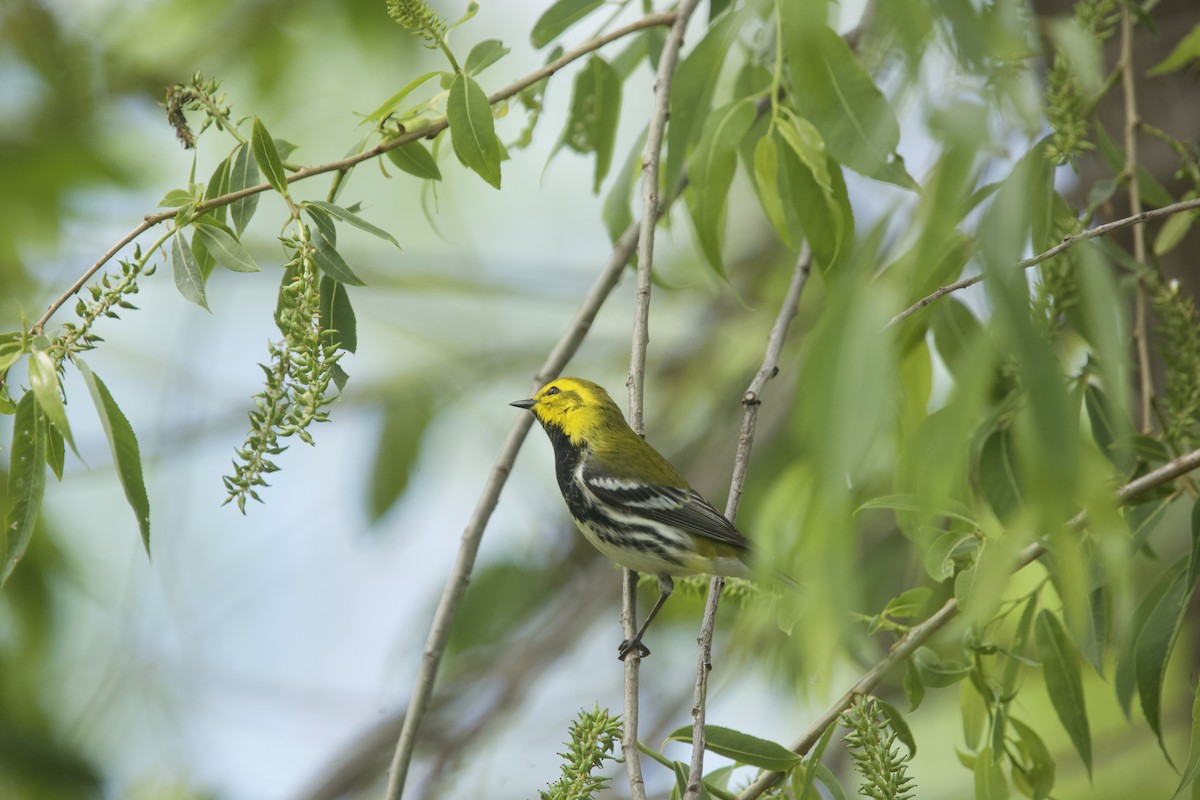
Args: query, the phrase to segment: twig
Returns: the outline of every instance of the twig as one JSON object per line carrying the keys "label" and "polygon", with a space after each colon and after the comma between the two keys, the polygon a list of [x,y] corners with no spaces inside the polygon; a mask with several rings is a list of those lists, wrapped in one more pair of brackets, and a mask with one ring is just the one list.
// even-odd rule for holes
{"label": "twig", "polygon": [[[1138,118],[1133,57],[1133,16],[1128,6],[1121,6],[1120,70],[1123,93],[1125,121],[1124,129],[1125,161],[1123,171],[1126,179],[1130,213],[1135,216],[1143,210],[1137,174],[1137,142]],[[1138,364],[1141,407],[1141,432],[1147,434],[1152,431],[1151,402],[1153,390],[1148,343],[1145,284],[1140,274],[1136,284],[1134,338]],[[1145,228],[1137,223],[1132,230],[1134,259],[1140,265],[1146,264]]]}
{"label": "twig", "polygon": [[[660,57],[653,87],[654,99],[649,121],[643,159],[642,204],[637,251],[637,273],[629,380],[629,425],[640,435],[644,433],[643,407],[644,377],[648,339],[648,324],[655,226],[662,211],[658,190],[660,156],[669,108],[670,89],[687,25],[698,0],[681,0]],[[640,657],[636,648],[622,659],[624,667],[624,700],[622,734],[622,750],[632,800],[646,800],[637,737]],[[622,604],[621,621],[624,639],[628,641],[636,637],[636,573],[626,568],[622,570]]]}
{"label": "twig", "polygon": [[[735,522],[744,486],[762,392],[765,386],[778,372],[778,363],[790,324],[798,312],[798,307],[811,267],[811,252],[806,241],[802,246],[788,290],[769,335],[763,363],[742,397],[743,418],[725,515],[730,522]],[[692,738],[693,744],[687,784],[686,800],[699,799],[703,774],[707,681],[711,666],[711,652],[716,616],[723,579],[715,575],[711,581],[698,643],[699,652],[692,710],[693,723]]]}
{"label": "twig", "polygon": [[[851,705],[855,697],[870,693],[894,667],[908,657],[953,619],[958,611],[956,598],[950,598],[944,605],[922,623],[911,628],[892,646],[887,654],[859,678],[849,690],[819,716],[791,746],[792,751],[800,755],[806,754],[829,726]],[[1124,505],[1139,496],[1200,467],[1200,448],[1177,458],[1122,486],[1116,492],[1117,505]],[[779,772],[764,772],[748,787],[737,795],[737,800],[755,800],[774,785],[784,774]],[[1043,544],[1036,542],[1024,548],[1015,561],[1013,572],[1022,569],[1035,561],[1048,550]],[[1067,524],[1074,529],[1082,528],[1086,521],[1086,513],[1080,512]]]}
{"label": "twig", "polygon": [[[675,21],[677,13],[668,11],[649,15],[604,35],[588,41],[551,62],[489,96],[489,104],[495,105],[516,95],[525,89],[550,76],[579,58],[619,39],[647,28],[669,25]],[[358,164],[378,157],[405,144],[424,138],[432,138],[448,127],[448,121],[443,118],[379,144],[365,151],[334,161],[302,168],[288,176],[287,181],[291,183],[329,172],[343,172]],[[108,251],[94,264],[65,292],[53,301],[30,329],[36,334],[41,332],[51,316],[75,294],[124,247],[150,228],[176,217],[177,209],[145,216],[141,223]],[[212,209],[228,205],[241,198],[271,190],[269,183],[262,183],[201,202],[194,209],[194,214],[198,216]]]}
{"label": "twig", "polygon": [[[1016,267],[1020,269],[1027,269],[1059,254],[1080,242],[1099,237],[1125,228],[1190,210],[1200,208],[1200,197],[1137,213],[1128,217],[1102,224],[1081,232],[1064,236],[1059,243],[1045,251],[1029,258],[1017,262]],[[884,329],[890,329],[908,317],[946,295],[979,283],[984,279],[984,275],[976,275],[942,287],[898,313],[887,324]]]}
{"label": "twig", "polygon": [[[454,617],[466,588],[484,530],[496,505],[520,446],[532,424],[532,415],[519,415],[503,444],[472,515],[463,533],[457,557],[436,610],[426,642],[407,712],[391,763],[385,799],[396,800],[401,797],[416,740],[416,734],[428,705]],[[536,374],[534,385],[538,389],[547,376],[557,374],[581,343],[600,308],[618,281],[637,244],[639,228],[636,222],[629,226],[616,243],[609,261],[589,291],[570,326],[560,339]]]}

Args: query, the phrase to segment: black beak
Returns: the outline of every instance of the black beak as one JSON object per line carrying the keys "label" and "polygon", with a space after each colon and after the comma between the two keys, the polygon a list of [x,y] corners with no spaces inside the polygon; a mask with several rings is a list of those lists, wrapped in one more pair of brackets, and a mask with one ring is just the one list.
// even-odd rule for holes
{"label": "black beak", "polygon": [[536,401],[532,399],[525,399],[512,402],[508,405],[524,409],[531,409],[536,403]]}

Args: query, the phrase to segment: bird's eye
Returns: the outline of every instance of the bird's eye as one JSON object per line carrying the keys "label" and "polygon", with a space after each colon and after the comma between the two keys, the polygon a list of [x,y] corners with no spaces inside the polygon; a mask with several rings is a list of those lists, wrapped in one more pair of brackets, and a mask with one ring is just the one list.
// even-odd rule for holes
{"label": "bird's eye", "polygon": [[547,397],[559,394],[561,390],[556,386],[550,388],[545,392],[543,396]]}

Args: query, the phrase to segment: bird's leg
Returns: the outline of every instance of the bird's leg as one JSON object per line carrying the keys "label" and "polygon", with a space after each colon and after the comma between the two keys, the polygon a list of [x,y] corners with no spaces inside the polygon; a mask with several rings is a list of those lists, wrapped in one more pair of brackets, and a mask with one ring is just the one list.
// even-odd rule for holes
{"label": "bird's leg", "polygon": [[639,657],[646,657],[651,653],[641,640],[643,635],[673,590],[673,579],[664,573],[657,576],[660,588],[660,595],[634,637],[623,641],[619,647],[619,653],[618,658],[623,661],[631,652],[636,651]]}

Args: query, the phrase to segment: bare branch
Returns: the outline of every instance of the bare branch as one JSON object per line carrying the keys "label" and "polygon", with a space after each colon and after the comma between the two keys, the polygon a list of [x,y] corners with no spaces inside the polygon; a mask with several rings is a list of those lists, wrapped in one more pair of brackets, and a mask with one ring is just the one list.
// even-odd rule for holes
{"label": "bare branch", "polygon": [[[769,335],[763,362],[742,397],[743,417],[725,516],[731,523],[735,521],[744,487],[762,393],[765,386],[778,372],[778,363],[790,324],[798,312],[798,307],[811,267],[811,251],[806,241],[802,246],[788,290]],[[710,585],[698,642],[699,651],[692,709],[692,750],[687,783],[687,800],[699,799],[703,774],[707,681],[711,666],[711,653],[716,617],[723,580],[720,576],[714,576]]]}
{"label": "bare branch", "polygon": [[[870,693],[895,666],[907,658],[956,616],[959,607],[955,598],[950,598],[941,608],[923,622],[911,628],[893,645],[885,656],[860,677],[849,690],[819,716],[799,738],[792,743],[791,749],[799,755],[806,754],[829,726],[850,706],[856,696]],[[1175,459],[1152,471],[1120,487],[1115,493],[1118,505],[1124,505],[1141,495],[1200,467],[1200,448]],[[736,800],[755,800],[779,781],[783,774],[779,772],[764,772],[748,787],[737,795]],[[1024,549],[1018,556],[1014,565],[1014,572],[1024,568],[1047,552],[1043,544],[1035,542]],[[1086,514],[1080,511],[1067,525],[1078,530],[1086,524]]]}
{"label": "bare branch", "polygon": [[[660,156],[669,109],[670,89],[687,25],[697,5],[697,0],[681,0],[660,56],[653,89],[654,101],[649,120],[643,159],[643,204],[639,227],[637,277],[629,380],[629,424],[639,435],[644,433],[643,408],[644,378],[648,338],[648,324],[655,226],[662,211],[658,192]],[[622,735],[622,751],[625,762],[631,800],[645,800],[645,789],[637,743],[638,699],[640,656],[635,648],[624,659],[624,701]],[[623,581],[621,621],[624,639],[631,640],[636,634],[636,572],[623,568]]]}
{"label": "bare branch", "polygon": [[[648,28],[673,24],[677,12],[663,12],[649,15],[611,32],[588,41],[551,62],[489,96],[489,104],[495,105],[516,95],[525,89],[554,74],[577,59],[619,39]],[[299,169],[287,177],[288,184],[329,172],[344,172],[358,164],[378,157],[405,144],[424,138],[432,138],[449,126],[447,120],[443,118],[351,156],[334,161]],[[50,318],[124,247],[150,228],[176,217],[177,209],[145,216],[142,222],[108,251],[94,264],[65,292],[53,301],[31,328],[32,333],[40,333]],[[197,205],[194,210],[196,215],[230,204],[241,198],[271,190],[267,182],[210,199]]]}
{"label": "bare branch", "polygon": [[[1194,198],[1158,208],[1140,212],[1131,216],[1102,224],[1076,234],[1068,234],[1059,243],[1045,251],[1016,263],[1018,269],[1027,269],[1045,261],[1061,253],[1080,242],[1106,235],[1115,231],[1154,220],[1171,216],[1186,211],[1200,208],[1200,198]],[[976,284],[983,280],[984,275],[976,275],[942,287],[908,307],[893,317],[884,328],[890,329],[910,316],[944,296]]]}

